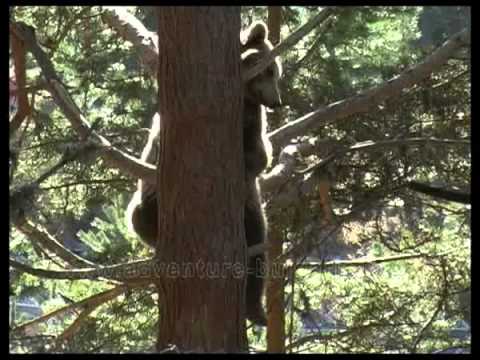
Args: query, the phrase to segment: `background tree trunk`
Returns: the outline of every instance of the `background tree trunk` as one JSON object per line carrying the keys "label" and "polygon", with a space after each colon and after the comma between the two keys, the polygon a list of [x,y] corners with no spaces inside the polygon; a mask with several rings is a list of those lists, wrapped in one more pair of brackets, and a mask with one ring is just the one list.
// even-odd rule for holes
{"label": "background tree trunk", "polygon": [[[270,275],[267,282],[266,292],[267,312],[267,352],[280,353],[285,352],[285,327],[284,290],[283,261],[277,259],[282,253],[283,236],[281,230],[278,226],[271,226],[269,230],[267,260]],[[280,32],[282,17],[282,8],[279,6],[268,6],[268,19],[269,39],[273,45],[277,45],[280,40]],[[281,116],[278,110],[269,116]],[[274,123],[280,123],[275,118]]]}
{"label": "background tree trunk", "polygon": [[[177,270],[159,279],[159,329],[157,346],[160,350],[170,344],[176,345],[180,351],[209,352],[236,352],[247,350],[244,305],[245,278],[227,267],[234,264],[243,267],[246,263],[246,244],[243,225],[244,181],[241,114],[242,110],[242,85],[240,75],[240,7],[158,7],[159,58],[158,80],[159,88],[159,111],[161,118],[160,156],[158,166],[159,231],[160,237],[157,248],[158,265],[177,264]],[[209,272],[218,269],[223,278]],[[183,266],[192,266],[185,273]],[[193,276],[188,276],[188,271],[194,270]]]}

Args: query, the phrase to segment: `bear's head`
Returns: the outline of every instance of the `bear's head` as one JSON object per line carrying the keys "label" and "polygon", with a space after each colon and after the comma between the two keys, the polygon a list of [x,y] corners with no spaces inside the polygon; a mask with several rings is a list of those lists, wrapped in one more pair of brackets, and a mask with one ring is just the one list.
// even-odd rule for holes
{"label": "bear's head", "polygon": [[[275,59],[265,70],[247,82],[244,96],[247,101],[256,104],[261,104],[271,108],[281,106],[281,101],[278,83],[280,78],[282,69],[279,60]],[[241,36],[246,36],[242,43],[242,71],[246,71],[251,68],[274,48],[268,39],[268,31],[265,23],[256,22]]]}

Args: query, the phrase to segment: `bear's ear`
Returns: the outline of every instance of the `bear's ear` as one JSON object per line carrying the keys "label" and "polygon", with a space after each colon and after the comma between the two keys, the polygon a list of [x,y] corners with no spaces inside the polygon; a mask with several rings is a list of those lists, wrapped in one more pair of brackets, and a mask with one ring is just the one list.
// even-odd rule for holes
{"label": "bear's ear", "polygon": [[266,25],[262,22],[257,22],[250,26],[249,30],[247,30],[248,35],[245,44],[245,46],[251,45],[251,44],[260,42],[264,42],[268,35],[268,30]]}

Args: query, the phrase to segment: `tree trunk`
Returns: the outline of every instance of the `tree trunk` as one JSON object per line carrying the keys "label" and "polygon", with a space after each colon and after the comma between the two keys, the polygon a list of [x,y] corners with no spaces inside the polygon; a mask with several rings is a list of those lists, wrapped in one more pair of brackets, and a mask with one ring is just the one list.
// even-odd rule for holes
{"label": "tree trunk", "polygon": [[[282,253],[283,237],[280,228],[276,226],[271,226],[269,232],[268,243],[267,262],[270,275],[267,280],[266,294],[267,312],[267,351],[275,353],[285,353],[285,327],[284,290],[283,261],[277,259]],[[280,32],[282,13],[281,7],[273,6],[268,6],[268,17],[269,39],[273,45],[277,45],[280,40]],[[275,117],[281,115],[277,109],[271,116]],[[278,119],[275,119],[274,123],[279,124]],[[278,222],[270,221],[273,224]]]}
{"label": "tree trunk", "polygon": [[182,352],[234,352],[245,351],[247,347],[245,324],[245,282],[246,246],[243,215],[244,193],[244,169],[241,115],[242,111],[242,86],[240,74],[240,7],[158,7],[159,58],[158,78],[159,88],[159,112],[161,119],[160,150],[157,187],[159,207],[158,228],[160,236],[156,250],[159,266],[164,267],[158,283],[159,295],[159,328],[157,346],[159,350],[174,344]]}

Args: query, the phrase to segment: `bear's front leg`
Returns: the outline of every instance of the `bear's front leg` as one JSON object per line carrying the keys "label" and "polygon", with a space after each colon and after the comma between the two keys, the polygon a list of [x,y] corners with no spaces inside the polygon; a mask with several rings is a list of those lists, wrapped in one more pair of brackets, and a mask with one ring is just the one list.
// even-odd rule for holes
{"label": "bear's front leg", "polygon": [[261,139],[255,143],[255,146],[245,152],[246,173],[250,176],[256,177],[262,173],[264,169],[268,166],[269,158],[264,145],[263,141]]}

